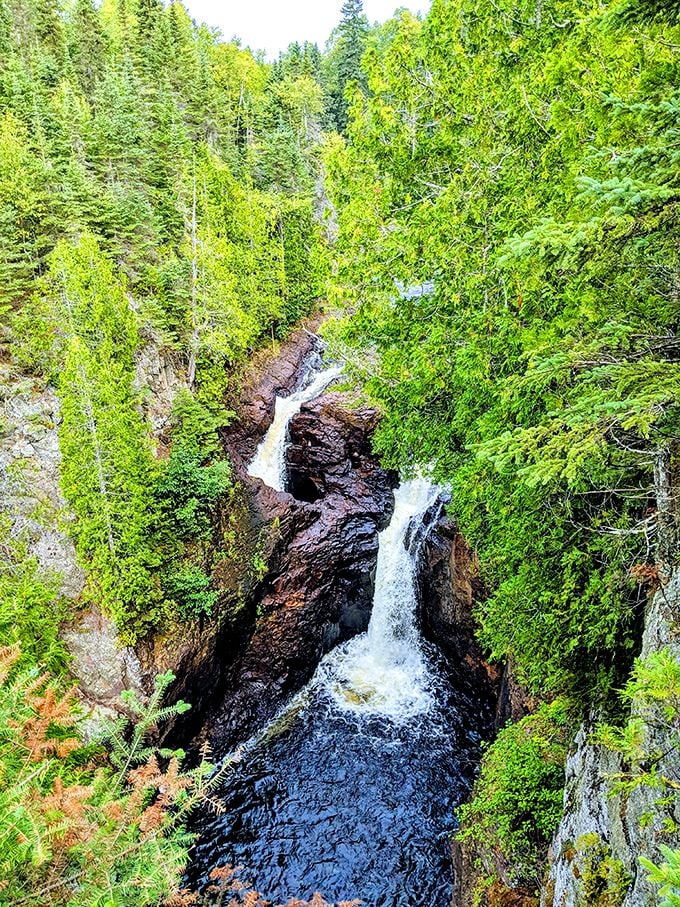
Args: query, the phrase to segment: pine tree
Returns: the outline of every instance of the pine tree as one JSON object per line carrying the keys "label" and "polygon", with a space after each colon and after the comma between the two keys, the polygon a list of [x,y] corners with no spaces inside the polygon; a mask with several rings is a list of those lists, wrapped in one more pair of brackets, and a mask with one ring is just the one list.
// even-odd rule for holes
{"label": "pine tree", "polygon": [[96,87],[103,76],[107,54],[106,40],[101,25],[98,13],[90,0],[77,0],[69,25],[68,32],[69,56],[81,90],[88,99],[93,100]]}
{"label": "pine tree", "polygon": [[8,111],[0,122],[0,310],[7,305],[16,305],[26,299],[31,291],[35,277],[41,270],[44,256],[53,243],[55,227],[48,184],[48,174],[42,160],[30,151],[28,132],[22,123]]}
{"label": "pine tree", "polygon": [[364,14],[362,0],[345,0],[341,10],[341,21],[338,28],[338,38],[329,61],[334,69],[330,78],[332,85],[330,92],[330,113],[339,132],[346,132],[348,121],[348,108],[346,94],[348,86],[355,84],[364,89],[366,82],[361,63],[365,51],[368,32],[368,24]]}
{"label": "pine tree", "polygon": [[80,558],[89,567],[90,591],[116,618],[125,637],[132,640],[146,631],[155,618],[157,591],[152,572],[161,562],[155,548],[155,507],[153,497],[155,466],[133,390],[133,355],[138,342],[136,322],[128,304],[123,283],[115,277],[111,263],[102,254],[94,237],[84,235],[75,246],[61,241],[52,254],[43,294],[28,315],[32,351],[42,350],[42,366],[54,375],[61,403],[60,447],[62,456],[62,487],[77,520],[74,532]]}

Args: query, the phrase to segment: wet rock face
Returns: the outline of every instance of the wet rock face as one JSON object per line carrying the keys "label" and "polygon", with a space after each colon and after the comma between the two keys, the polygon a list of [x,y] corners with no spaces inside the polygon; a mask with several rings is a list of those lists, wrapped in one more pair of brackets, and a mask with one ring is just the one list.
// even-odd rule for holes
{"label": "wet rock face", "polygon": [[478,566],[475,554],[458,530],[455,522],[439,509],[432,516],[435,521],[426,539],[422,555],[419,582],[419,595],[423,635],[443,650],[454,670],[461,685],[492,704],[496,702],[501,682],[501,672],[499,668],[488,663],[475,637],[476,623],[473,613],[474,604],[484,596],[484,588],[478,574]]}
{"label": "wet rock face", "polygon": [[249,480],[253,491],[253,519],[266,534],[267,573],[255,593],[256,615],[254,630],[241,656],[231,668],[227,692],[221,709],[208,722],[207,732],[217,750],[224,749],[273,716],[279,706],[310,679],[322,655],[336,643],[366,629],[369,622],[378,549],[377,533],[387,525],[391,516],[396,475],[382,469],[370,450],[371,436],[378,421],[377,413],[369,407],[349,408],[340,394],[327,394],[303,406],[290,425],[291,445],[287,452],[293,490],[314,488],[313,501],[296,500],[292,494],[275,492],[258,480]]}
{"label": "wet rock face", "polygon": [[375,505],[375,488],[382,483],[386,494],[395,484],[394,476],[380,469],[370,449],[370,439],[379,422],[379,413],[365,404],[352,409],[344,394],[330,392],[302,406],[300,411],[291,421],[289,428],[290,443],[286,452],[288,491],[298,500],[313,502],[330,494],[338,494],[360,508],[364,504],[370,511]]}
{"label": "wet rock face", "polygon": [[[510,720],[517,721],[530,711],[530,702],[525,691],[516,680],[511,663],[499,665],[489,663],[476,638],[475,606],[485,597],[486,591],[480,577],[476,555],[458,529],[455,521],[446,516],[440,501],[425,517],[430,526],[422,551],[419,579],[419,602],[423,635],[439,646],[447,657],[447,664],[455,682],[476,710],[483,733],[491,738]],[[501,856],[469,840],[461,841],[451,840],[451,852],[454,869],[454,885],[450,907],[468,907],[476,901],[476,887],[486,874],[495,874],[499,879],[486,892],[485,904],[495,907],[539,907],[535,893],[512,887],[511,868]]]}

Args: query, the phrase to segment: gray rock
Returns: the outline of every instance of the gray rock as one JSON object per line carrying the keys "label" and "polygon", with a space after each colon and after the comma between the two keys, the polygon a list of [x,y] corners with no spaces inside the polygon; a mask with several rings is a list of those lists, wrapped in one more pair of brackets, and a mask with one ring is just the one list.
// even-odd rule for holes
{"label": "gray rock", "polygon": [[114,709],[118,706],[122,690],[133,689],[143,700],[146,695],[142,669],[134,649],[120,646],[118,635],[114,622],[97,607],[93,606],[79,614],[77,620],[62,630],[62,637],[73,657],[71,671],[78,681],[83,698],[99,707]]}
{"label": "gray rock", "polygon": [[26,380],[25,376],[8,374],[5,378],[0,406],[0,420],[5,427],[0,442],[0,496],[4,512],[9,514],[13,533],[22,535],[27,540],[30,554],[34,555],[43,570],[60,577],[60,591],[69,598],[79,599],[86,579],[77,561],[75,547],[67,534],[61,527],[67,514],[66,503],[61,491],[59,472],[61,462],[58,434],[59,401],[53,389]]}
{"label": "gray rock", "polygon": [[186,375],[178,355],[162,350],[157,342],[149,342],[137,352],[135,363],[135,389],[142,394],[142,408],[151,428],[152,434],[157,438],[167,429],[174,399],[178,391],[186,385]]}
{"label": "gray rock", "polygon": [[[680,799],[665,805],[658,804],[662,793],[647,786],[639,786],[626,795],[613,792],[614,777],[623,769],[618,755],[590,741],[592,725],[584,724],[579,730],[566,766],[564,815],[551,847],[549,875],[542,894],[541,907],[586,907],[583,883],[583,851],[598,852],[599,859],[606,859],[614,870],[623,873],[630,881],[622,886],[620,907],[655,907],[658,902],[657,887],[648,881],[646,871],[639,862],[642,855],[657,863],[661,858],[658,845],[665,844],[672,848],[680,848]],[[655,594],[647,609],[641,654],[642,658],[667,647],[680,659],[680,638],[676,629],[680,604],[680,570],[676,570],[667,586]],[[648,726],[646,733],[649,748],[665,753],[658,766],[660,774],[676,779],[680,773],[680,749],[677,734]]]}

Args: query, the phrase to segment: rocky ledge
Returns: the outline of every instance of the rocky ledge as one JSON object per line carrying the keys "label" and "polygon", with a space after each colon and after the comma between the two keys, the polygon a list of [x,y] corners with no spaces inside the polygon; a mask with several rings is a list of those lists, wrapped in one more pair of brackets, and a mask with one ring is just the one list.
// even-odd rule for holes
{"label": "rocky ledge", "polygon": [[[366,629],[370,617],[378,544],[377,534],[391,516],[396,475],[382,469],[371,451],[371,437],[379,419],[376,411],[367,406],[353,407],[342,394],[328,393],[303,406],[289,426],[291,442],[287,450],[290,487],[295,494],[275,492],[256,479],[249,479],[252,519],[265,541],[262,557],[268,568],[253,596],[255,610],[253,630],[241,654],[228,671],[228,680],[221,708],[209,717],[205,731],[217,750],[222,750],[273,716],[286,699],[310,679],[322,655],[336,643]],[[252,445],[240,446],[232,437],[228,443],[234,459],[243,450],[252,456]],[[242,429],[236,428],[236,437],[245,437]]]}

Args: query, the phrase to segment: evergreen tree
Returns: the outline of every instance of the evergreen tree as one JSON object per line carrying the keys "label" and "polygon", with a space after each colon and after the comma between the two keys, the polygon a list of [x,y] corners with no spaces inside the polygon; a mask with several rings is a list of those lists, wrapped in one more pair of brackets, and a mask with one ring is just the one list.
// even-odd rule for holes
{"label": "evergreen tree", "polygon": [[28,132],[24,126],[11,112],[7,112],[0,122],[0,312],[6,305],[16,305],[29,297],[35,277],[42,267],[43,257],[52,244],[55,229],[48,186],[48,175],[44,164],[29,148]]}
{"label": "evergreen tree", "polygon": [[82,91],[86,97],[92,100],[97,86],[104,73],[106,57],[106,41],[98,14],[90,0],[77,0],[69,25],[68,36],[69,54],[75,75]]}
{"label": "evergreen tree", "polygon": [[[75,518],[71,529],[88,576],[88,594],[99,598],[131,641],[146,632],[172,599],[186,618],[205,613],[216,598],[203,564],[184,552],[178,521],[171,520],[155,482],[158,468],[132,383],[139,328],[184,356],[193,392],[210,407],[219,409],[230,369],[264,338],[284,329],[317,293],[312,249],[319,236],[307,237],[308,193],[319,165],[316,155],[320,94],[317,82],[303,69],[307,47],[295,49],[295,73],[272,91],[269,67],[235,43],[224,43],[210,29],[195,26],[179,2],[165,10],[159,0],[74,1],[67,13],[53,0],[0,0],[0,75],[0,299],[13,328],[12,349],[16,363],[40,373],[55,385],[63,405],[60,438],[63,490]],[[214,496],[200,493],[201,525],[208,535]],[[191,474],[205,480],[203,453],[191,451]],[[169,558],[184,559],[172,582],[160,579]]]}
{"label": "evergreen tree", "polygon": [[[368,386],[386,409],[377,442],[394,467],[415,461],[435,463],[436,475],[452,486],[457,520],[478,549],[490,595],[479,610],[484,641],[496,657],[512,656],[517,670],[537,692],[567,692],[584,703],[612,686],[633,645],[635,611],[645,591],[628,580],[631,565],[649,559],[662,517],[644,516],[668,493],[656,490],[654,473],[663,474],[678,435],[678,376],[676,359],[677,259],[677,90],[670,48],[656,39],[653,25],[644,35],[618,18],[565,0],[553,8],[553,16],[580,14],[579,26],[561,35],[528,1],[511,15],[467,0],[436,0],[424,28],[405,13],[378,33],[366,57],[369,93],[354,98],[348,144],[335,143],[327,159],[339,223],[340,294],[358,306],[344,339],[379,356],[378,373],[372,356]],[[435,279],[435,293],[395,300],[399,288]],[[577,85],[563,76],[587,62],[588,82]],[[553,646],[558,626],[563,644]]]}
{"label": "evergreen tree", "polygon": [[348,87],[355,84],[362,88],[366,87],[366,80],[361,64],[366,47],[368,31],[368,23],[364,14],[362,0],[345,0],[341,10],[341,19],[337,32],[337,40],[329,58],[329,63],[332,68],[329,78],[330,88],[329,113],[338,132],[345,133],[348,125],[348,104],[346,94]]}
{"label": "evergreen tree", "polygon": [[117,277],[92,236],[84,235],[75,246],[61,241],[52,254],[43,293],[26,313],[25,343],[31,354],[55,380],[61,402],[60,446],[62,458],[62,488],[77,520],[74,530],[78,551],[89,575],[89,592],[113,614],[126,638],[133,640],[153,624],[159,603],[152,571],[161,564],[154,538],[156,516],[153,497],[155,466],[133,389],[134,368],[133,357],[138,341],[136,322],[128,304],[123,283]]}

